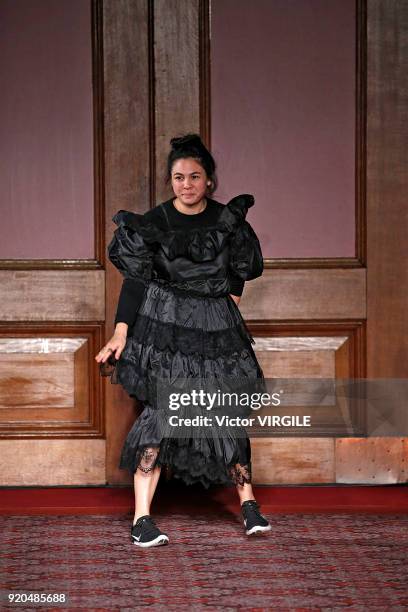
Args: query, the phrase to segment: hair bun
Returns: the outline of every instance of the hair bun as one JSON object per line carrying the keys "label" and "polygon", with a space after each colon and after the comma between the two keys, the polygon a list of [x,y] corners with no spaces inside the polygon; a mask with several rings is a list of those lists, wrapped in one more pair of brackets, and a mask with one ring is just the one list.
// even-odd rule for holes
{"label": "hair bun", "polygon": [[201,138],[198,134],[188,134],[183,136],[170,139],[170,144],[173,150],[178,150],[176,149],[184,148],[186,145],[202,147],[203,145]]}

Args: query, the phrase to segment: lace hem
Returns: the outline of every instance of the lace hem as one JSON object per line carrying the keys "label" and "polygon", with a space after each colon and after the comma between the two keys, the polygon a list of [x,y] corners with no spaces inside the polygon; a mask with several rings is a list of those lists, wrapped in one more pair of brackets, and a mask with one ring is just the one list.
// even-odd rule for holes
{"label": "lace hem", "polygon": [[250,484],[252,481],[252,469],[250,461],[247,465],[236,464],[229,467],[230,478],[234,484],[243,486],[245,484]]}
{"label": "lace hem", "polygon": [[137,450],[135,454],[135,460],[129,464],[129,459],[122,458],[120,468],[131,470],[134,474],[139,470],[147,475],[158,467],[162,467],[166,470],[165,474],[167,479],[174,477],[182,480],[187,484],[194,484],[199,482],[207,488],[213,484],[231,484],[243,486],[252,482],[252,470],[250,460],[244,465],[236,463],[229,465],[223,464],[214,457],[206,457],[203,462],[203,456],[200,456],[198,465],[197,460],[198,454],[191,456],[189,462],[185,462],[184,452],[182,448],[178,449],[180,453],[174,452],[172,457],[166,457],[166,450],[162,451],[163,445],[159,447],[147,447]]}

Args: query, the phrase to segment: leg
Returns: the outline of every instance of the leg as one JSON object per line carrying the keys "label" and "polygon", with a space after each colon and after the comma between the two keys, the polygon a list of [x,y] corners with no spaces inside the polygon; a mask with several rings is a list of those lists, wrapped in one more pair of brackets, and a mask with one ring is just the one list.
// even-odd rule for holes
{"label": "leg", "polygon": [[168,544],[169,540],[168,536],[159,529],[150,515],[150,505],[154,495],[160,474],[161,468],[155,465],[156,460],[159,450],[158,448],[146,448],[144,451],[136,470],[134,477],[135,503],[135,512],[133,524],[131,528],[131,538],[134,544],[140,547],[146,548]]}
{"label": "leg", "polygon": [[240,500],[240,504],[244,503],[246,501],[251,500],[255,500],[255,497],[253,492],[252,485],[249,483],[244,483],[243,485],[239,484],[236,485],[237,492]]}
{"label": "leg", "polygon": [[248,462],[248,466],[243,467],[242,465],[236,464],[234,468],[236,487],[240,501],[242,514],[244,519],[245,531],[247,535],[251,535],[264,532],[271,530],[271,526],[265,516],[260,513],[260,508],[256,501],[252,487],[252,486],[248,480],[250,480],[250,466]]}
{"label": "leg", "polygon": [[135,510],[133,525],[139,517],[150,514],[150,507],[157,485],[162,467],[153,467],[153,465],[158,453],[158,449],[146,449],[143,454],[141,461],[134,475]]}
{"label": "leg", "polygon": [[[235,464],[231,469],[230,467],[230,473],[234,482],[236,483],[236,488],[240,501],[241,506],[245,501],[251,500],[255,500],[254,492],[253,491],[251,481],[251,476],[250,451],[249,451],[247,460],[245,465],[239,463]],[[249,447],[249,440],[248,445]]]}

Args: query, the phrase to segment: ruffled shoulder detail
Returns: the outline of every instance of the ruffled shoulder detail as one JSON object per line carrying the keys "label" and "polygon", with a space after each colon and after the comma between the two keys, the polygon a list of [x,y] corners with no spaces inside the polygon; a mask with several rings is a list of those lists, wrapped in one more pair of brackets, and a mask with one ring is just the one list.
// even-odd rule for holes
{"label": "ruffled shoulder detail", "polygon": [[130,235],[136,236],[144,241],[148,245],[160,245],[164,238],[166,232],[155,223],[151,221],[147,215],[147,213],[143,214],[134,213],[130,211],[120,210],[112,217],[112,221],[117,225],[119,230],[123,233],[127,233]]}
{"label": "ruffled shoulder detail", "polygon": [[146,241],[158,242],[169,260],[184,256],[195,262],[201,262],[213,260],[224,248],[231,235],[244,221],[249,208],[254,205],[254,196],[247,194],[243,194],[233,198],[224,206],[219,215],[216,226],[191,228],[188,232],[179,229],[163,231],[149,223],[145,224],[142,231]]}
{"label": "ruffled shoulder detail", "polygon": [[229,267],[234,276],[244,281],[252,280],[262,275],[264,267],[263,261],[263,257],[260,244],[255,232],[249,223],[245,219],[248,209],[254,204],[254,199],[252,195],[244,194],[230,201],[226,210],[222,211],[226,217],[224,221],[231,227],[232,234],[230,244],[230,252]]}
{"label": "ruffled shoulder detail", "polygon": [[144,224],[143,215],[124,210],[120,210],[113,216],[112,221],[118,226],[110,243],[107,248],[109,257],[112,262],[126,278],[139,278],[148,279],[152,278],[153,270],[153,260],[154,252],[143,236],[143,228]]}
{"label": "ruffled shoulder detail", "polygon": [[142,215],[128,211],[124,210],[120,210],[112,217],[112,221],[119,227],[126,227],[132,230],[136,230],[139,228],[141,219],[142,219]]}
{"label": "ruffled shoulder detail", "polygon": [[140,256],[142,244],[154,251],[161,247],[169,261],[181,257],[186,257],[195,262],[212,261],[221,252],[240,226],[244,224],[248,209],[254,205],[254,197],[249,194],[241,194],[231,199],[221,210],[216,225],[192,228],[187,232],[183,229],[177,229],[171,230],[160,227],[157,223],[152,221],[147,212],[143,215],[124,210],[119,210],[112,219],[118,228],[115,233],[117,237],[124,244],[137,246],[136,251]]}
{"label": "ruffled shoulder detail", "polygon": [[247,194],[241,194],[231,199],[220,213],[219,221],[227,226],[232,231],[245,220],[248,210],[254,205],[255,201],[254,196]]}

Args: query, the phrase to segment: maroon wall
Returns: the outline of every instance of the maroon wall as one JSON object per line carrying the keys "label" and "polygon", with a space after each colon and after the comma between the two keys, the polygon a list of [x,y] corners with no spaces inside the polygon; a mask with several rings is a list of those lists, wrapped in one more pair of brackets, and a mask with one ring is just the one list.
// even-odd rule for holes
{"label": "maroon wall", "polygon": [[257,198],[248,218],[260,236],[265,257],[354,257],[355,232],[355,0],[343,0],[214,0],[211,4],[211,64],[212,150],[217,160],[220,186],[216,197],[225,202],[237,193],[252,193]]}
{"label": "maroon wall", "polygon": [[93,221],[93,164],[91,11],[89,0],[0,0],[0,77],[2,85],[0,108],[1,121],[0,144],[0,197],[2,221],[1,225],[0,258],[56,258],[94,258]]}

